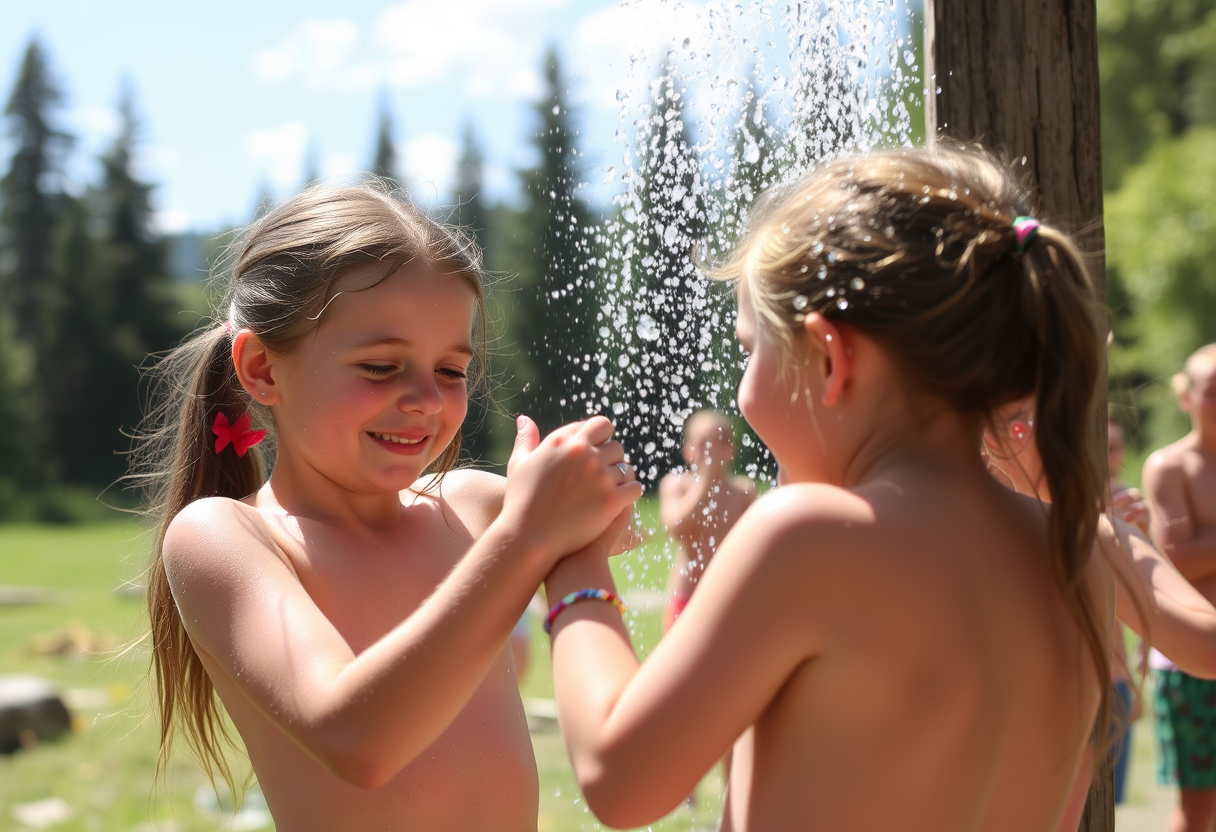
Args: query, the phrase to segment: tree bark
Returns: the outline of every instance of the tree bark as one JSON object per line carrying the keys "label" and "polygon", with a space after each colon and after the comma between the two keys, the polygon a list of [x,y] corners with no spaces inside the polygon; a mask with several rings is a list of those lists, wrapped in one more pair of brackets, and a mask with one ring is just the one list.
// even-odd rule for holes
{"label": "tree bark", "polygon": [[[1104,293],[1104,238],[1102,216],[1100,121],[1095,0],[926,0],[926,129],[932,143],[940,134],[964,141],[978,141],[1014,160],[1024,169],[1044,219],[1072,232],[1085,250],[1091,253],[1099,290]],[[1098,769],[1079,832],[1114,832],[1112,769],[1108,763]]]}

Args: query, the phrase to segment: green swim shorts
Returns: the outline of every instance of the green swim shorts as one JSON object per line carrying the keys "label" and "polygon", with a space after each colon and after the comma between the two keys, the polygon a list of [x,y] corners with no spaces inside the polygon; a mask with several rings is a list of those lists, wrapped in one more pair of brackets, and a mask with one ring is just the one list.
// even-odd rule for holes
{"label": "green swim shorts", "polygon": [[1154,672],[1154,726],[1158,752],[1157,779],[1161,785],[1176,784],[1185,789],[1216,789],[1216,681],[1198,679],[1178,670],[1158,670]]}

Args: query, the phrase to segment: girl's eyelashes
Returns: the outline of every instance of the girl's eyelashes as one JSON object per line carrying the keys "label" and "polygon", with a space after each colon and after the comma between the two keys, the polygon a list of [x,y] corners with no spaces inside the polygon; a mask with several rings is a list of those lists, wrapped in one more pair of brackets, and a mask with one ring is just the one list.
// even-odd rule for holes
{"label": "girl's eyelashes", "polygon": [[[358,367],[365,372],[375,377],[385,377],[397,371],[397,366],[389,364],[385,365],[369,363],[358,363]],[[435,371],[449,380],[464,380],[468,377],[464,370],[454,367],[441,367]]]}

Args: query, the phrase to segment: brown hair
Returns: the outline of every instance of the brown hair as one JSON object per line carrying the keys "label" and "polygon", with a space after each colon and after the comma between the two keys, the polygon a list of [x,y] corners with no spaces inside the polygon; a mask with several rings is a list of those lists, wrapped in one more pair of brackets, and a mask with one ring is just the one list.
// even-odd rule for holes
{"label": "brown hair", "polygon": [[[149,495],[149,510],[159,529],[147,579],[147,603],[160,728],[158,772],[163,771],[175,732],[180,729],[213,783],[217,772],[231,787],[235,786],[221,747],[230,739],[222,722],[213,686],[192,646],[169,587],[161,552],[168,523],[190,502],[210,495],[244,499],[263,485],[274,454],[273,440],[244,454],[214,453],[210,424],[220,411],[233,420],[247,411],[258,425],[274,432],[268,411],[254,403],[239,383],[232,358],[232,333],[248,327],[276,354],[289,354],[302,338],[314,331],[329,302],[337,295],[336,283],[353,269],[370,264],[383,264],[383,280],[406,263],[420,262],[442,274],[463,280],[474,293],[477,307],[474,337],[475,357],[469,369],[469,391],[481,391],[485,376],[486,319],[479,249],[460,231],[438,224],[380,179],[349,187],[314,186],[278,206],[239,233],[222,258],[213,279],[222,290],[215,320],[191,336],[154,366],[151,407],[138,438],[131,479]],[[440,478],[458,461],[460,432],[432,467]]]}
{"label": "brown hair", "polygon": [[1193,382],[1193,375],[1201,363],[1216,364],[1216,344],[1209,344],[1199,348],[1187,358],[1183,370],[1171,377],[1170,385],[1173,393],[1181,401],[1190,390]]}
{"label": "brown hair", "polygon": [[911,388],[929,393],[990,428],[1003,405],[1034,396],[1035,440],[1053,502],[1048,511],[1049,545],[1063,599],[1086,642],[1101,687],[1099,725],[1109,724],[1110,700],[1109,630],[1085,575],[1103,509],[1106,485],[1097,409],[1104,364],[1104,311],[1082,254],[1065,233],[1045,222],[1022,252],[1012,227],[1016,217],[1033,214],[1029,196],[1006,167],[978,149],[940,144],[932,149],[883,151],[829,162],[788,188],[765,197],[732,260],[719,273],[747,281],[759,323],[792,350],[803,314],[816,313],[854,328],[877,342]]}

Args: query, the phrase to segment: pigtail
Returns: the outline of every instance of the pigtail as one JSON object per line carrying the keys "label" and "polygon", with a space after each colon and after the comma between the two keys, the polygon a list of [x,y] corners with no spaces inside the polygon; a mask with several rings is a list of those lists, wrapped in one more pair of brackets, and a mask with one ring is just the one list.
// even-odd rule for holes
{"label": "pigtail", "polygon": [[220,715],[213,686],[191,644],[169,586],[163,560],[163,540],[170,521],[187,505],[200,497],[220,496],[241,499],[256,491],[265,482],[265,466],[260,447],[253,447],[240,457],[230,448],[217,454],[211,426],[219,412],[234,421],[249,410],[251,402],[237,380],[231,353],[231,336],[225,326],[213,326],[196,334],[165,357],[154,369],[153,398],[156,404],[145,423],[137,460],[137,481],[149,494],[149,511],[157,525],[157,539],[146,579],[153,675],[160,716],[160,741],[157,765],[158,775],[166,766],[176,726],[181,723],[189,744],[213,783],[217,773],[235,793],[235,784],[221,749],[232,743]]}
{"label": "pigtail", "polygon": [[[1063,232],[1033,220],[1030,196],[1007,166],[977,148],[941,142],[932,150],[883,151],[829,162],[777,196],[777,205],[763,207],[720,277],[746,280],[758,321],[786,349],[793,350],[803,317],[814,312],[856,328],[880,344],[903,378],[989,428],[1003,407],[1033,396],[1036,401],[1034,434],[1052,504],[1048,510],[1048,549],[1062,599],[1089,652],[1100,688],[1096,760],[1104,760],[1111,709],[1110,622],[1098,613],[1104,606],[1089,578],[1089,560],[1096,549],[1129,587],[1138,583],[1097,538],[1107,487],[1098,421],[1098,401],[1104,374],[1104,310],[1082,254]],[[1132,597],[1141,614],[1145,605]]]}
{"label": "pigtail", "polygon": [[[212,324],[172,351],[153,368],[152,408],[138,437],[129,481],[144,490],[158,536],[147,578],[147,601],[161,735],[157,774],[164,771],[175,730],[180,729],[214,784],[217,772],[230,787],[235,786],[221,750],[230,740],[213,687],[189,639],[168,584],[163,562],[163,538],[172,519],[193,500],[215,496],[241,500],[261,488],[275,451],[270,442],[249,448],[242,457],[229,447],[217,452],[212,425],[221,413],[231,426],[247,413],[258,428],[272,429],[268,411],[252,402],[238,382],[231,352],[233,331],[248,328],[274,354],[287,355],[317,328],[343,277],[358,268],[376,267],[382,281],[406,264],[417,263],[467,285],[476,300],[473,361],[470,365],[470,391],[484,384],[486,321],[480,252],[470,238],[435,222],[382,179],[347,188],[311,187],[274,208],[233,238],[216,270],[226,325]],[[429,488],[438,488],[443,474],[457,464],[460,434],[429,469],[436,475]]]}
{"label": "pigtail", "polygon": [[[1023,254],[1010,255],[1023,261],[1022,318],[1030,325],[1037,340],[1034,437],[1051,501],[1048,517],[1049,549],[1064,601],[1088,646],[1101,692],[1097,726],[1111,725],[1111,634],[1109,624],[1099,613],[1101,606],[1087,575],[1105,503],[1107,485],[1099,425],[1099,382],[1104,378],[1103,313],[1097,302],[1098,295],[1081,253],[1063,232],[1042,225],[1035,240]],[[1095,761],[1104,759],[1111,740],[1108,730],[1097,730]]]}

